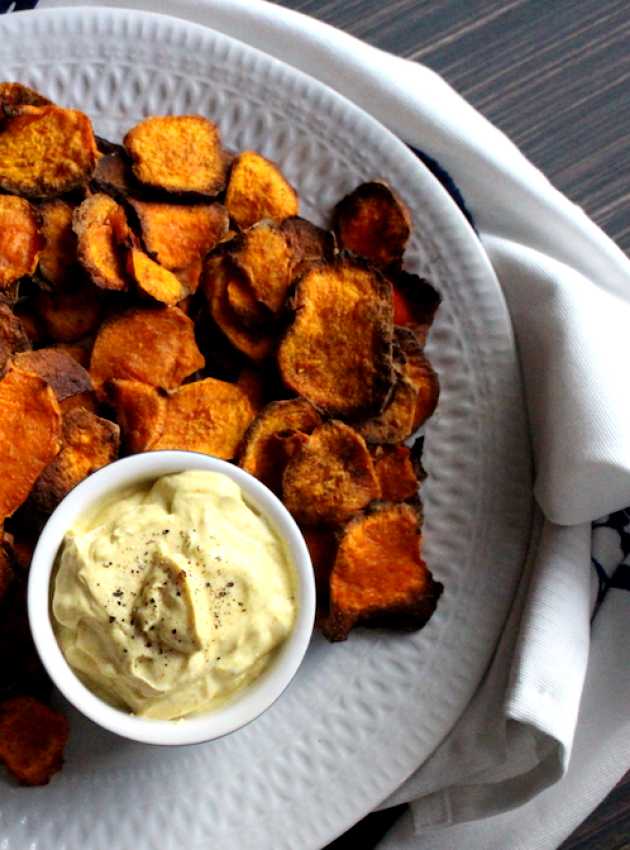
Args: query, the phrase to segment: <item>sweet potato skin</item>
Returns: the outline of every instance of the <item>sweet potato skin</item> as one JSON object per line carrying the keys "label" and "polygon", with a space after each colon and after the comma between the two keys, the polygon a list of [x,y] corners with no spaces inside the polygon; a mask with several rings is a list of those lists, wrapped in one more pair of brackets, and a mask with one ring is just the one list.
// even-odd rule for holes
{"label": "sweet potato skin", "polygon": [[211,122],[199,115],[180,115],[176,116],[152,116],[141,121],[127,133],[123,140],[123,144],[132,161],[132,169],[136,178],[144,185],[174,193],[195,193],[214,197],[225,186],[226,162],[217,127]]}
{"label": "sweet potato skin", "polygon": [[276,164],[254,151],[245,151],[238,155],[232,163],[226,193],[225,204],[231,217],[242,230],[263,219],[273,219],[280,220],[299,214],[299,200],[297,194],[281,172]]}
{"label": "sweet potato skin", "polygon": [[67,493],[90,474],[114,460],[118,455],[120,431],[118,425],[83,408],[75,408],[64,414],[62,428],[62,446],[60,452],[42,473],[35,484],[29,502],[44,513],[51,513]]}
{"label": "sweet potato skin", "polygon": [[393,263],[399,263],[411,232],[411,219],[408,209],[388,185],[382,182],[372,181],[362,184],[342,199],[336,207],[333,216],[333,225],[339,244],[343,248],[367,259],[381,267],[386,267]]}
{"label": "sweet potato skin", "polygon": [[3,413],[0,428],[0,520],[10,516],[24,502],[37,478],[58,453],[61,445],[61,413],[53,391],[41,377],[33,373],[23,371],[11,366],[0,381],[0,409]]}
{"label": "sweet potato skin", "polygon": [[330,613],[324,625],[324,633],[331,641],[344,640],[353,626],[359,624],[414,630],[421,628],[432,615],[444,587],[434,580],[420,555],[420,516],[418,506],[402,503],[395,504],[383,502],[376,504],[350,521],[343,531],[330,580]]}
{"label": "sweet potato skin", "polygon": [[379,489],[370,454],[362,437],[348,426],[341,422],[333,420],[323,424],[314,430],[308,440],[288,462],[282,478],[282,495],[284,504],[300,523],[306,525],[340,525],[379,496]]}
{"label": "sweet potato skin", "polygon": [[254,418],[255,412],[248,397],[237,385],[211,378],[186,384],[167,397],[166,411],[162,433],[150,447],[155,450],[166,449],[178,449],[201,452],[228,460],[233,459],[237,454],[246,429]]}
{"label": "sweet potato skin", "polygon": [[47,784],[55,773],[60,770],[63,762],[63,753],[69,734],[68,720],[62,715],[30,696],[17,696],[0,702],[0,759],[20,784],[34,786]]}
{"label": "sweet potato skin", "polygon": [[32,106],[23,104],[12,109],[11,116],[0,123],[0,188],[5,191],[33,198],[48,198],[76,189],[87,182],[96,164],[97,149],[91,123],[85,114],[77,110],[66,109],[53,105]]}
{"label": "sweet potato skin", "polygon": [[174,389],[187,377],[204,366],[204,359],[196,345],[192,321],[176,307],[132,308],[105,321],[98,332],[91,355],[90,372],[95,388],[99,389],[105,381],[115,378],[131,379],[167,389]]}
{"label": "sweet potato skin", "polygon": [[0,112],[11,113],[11,108],[24,105],[39,106],[51,105],[51,101],[47,98],[35,90],[23,84],[16,82],[0,82]]}
{"label": "sweet potato skin", "polygon": [[287,387],[305,398],[328,415],[356,420],[380,412],[389,396],[393,382],[392,348],[393,314],[390,285],[377,270],[362,261],[342,255],[333,262],[313,265],[299,281],[292,302],[294,318],[279,345],[277,360],[281,376]]}
{"label": "sweet potato skin", "polygon": [[5,290],[22,277],[32,274],[37,266],[40,250],[43,243],[40,235],[38,218],[34,209],[27,201],[14,195],[0,195],[0,290]]}

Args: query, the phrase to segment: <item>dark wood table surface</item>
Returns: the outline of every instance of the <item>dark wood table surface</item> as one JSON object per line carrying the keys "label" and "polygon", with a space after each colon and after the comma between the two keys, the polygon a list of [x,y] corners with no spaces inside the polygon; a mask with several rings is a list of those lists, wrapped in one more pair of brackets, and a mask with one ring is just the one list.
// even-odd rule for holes
{"label": "dark wood table surface", "polygon": [[[630,0],[391,0],[281,0],[280,5],[307,13],[393,53],[422,62],[438,72],[487,117],[502,129],[563,193],[577,203],[629,254],[630,248]],[[630,850],[630,773],[573,835],[562,845],[562,850]],[[396,811],[371,816],[333,844],[329,850],[370,850],[400,812]]]}

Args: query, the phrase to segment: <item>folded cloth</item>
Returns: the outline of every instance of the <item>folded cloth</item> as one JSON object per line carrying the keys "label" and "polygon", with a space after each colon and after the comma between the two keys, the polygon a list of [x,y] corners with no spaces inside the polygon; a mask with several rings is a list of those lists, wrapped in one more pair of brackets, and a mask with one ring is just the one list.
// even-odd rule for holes
{"label": "folded cloth", "polygon": [[[503,288],[515,330],[521,360],[536,466],[535,495],[544,516],[537,525],[517,597],[485,680],[455,728],[435,752],[383,805],[411,800],[411,809],[381,842],[382,849],[447,850],[454,848],[553,848],[570,833],[630,767],[630,674],[624,643],[630,611],[630,573],[630,510],[598,522],[592,538],[592,520],[630,505],[630,400],[622,379],[621,364],[627,362],[627,329],[630,325],[630,261],[574,204],[554,189],[508,139],[427,68],[383,53],[315,20],[258,0],[108,0],[108,5],[166,13],[197,22],[240,39],[320,79],[366,109],[410,145],[436,160],[458,186]],[[39,7],[97,4],[64,0],[41,0]]]}

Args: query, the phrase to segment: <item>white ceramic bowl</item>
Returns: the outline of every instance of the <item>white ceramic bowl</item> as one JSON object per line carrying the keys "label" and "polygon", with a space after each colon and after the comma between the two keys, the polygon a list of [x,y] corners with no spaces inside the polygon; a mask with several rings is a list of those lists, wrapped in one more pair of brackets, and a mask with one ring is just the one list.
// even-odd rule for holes
{"label": "white ceramic bowl", "polygon": [[[272,705],[290,683],[302,661],[311,637],[315,611],[315,586],[309,553],[298,526],[281,502],[269,489],[243,470],[222,460],[198,453],[178,451],[160,451],[133,455],[110,464],[87,478],[68,494],[52,514],[42,532],[33,556],[28,583],[28,614],[34,641],[42,661],[55,685],[78,710],[105,729],[139,742],[167,745],[192,744],[212,740],[232,732],[253,720]],[[163,475],[193,469],[221,472],[233,479],[241,488],[248,502],[255,507],[286,542],[297,576],[297,616],[293,630],[266,671],[257,679],[220,708],[176,721],[141,718],[112,707],[91,692],[77,677],[63,656],[53,630],[50,613],[50,583],[56,557],[66,532],[78,517],[106,495],[141,481],[156,479]]]}

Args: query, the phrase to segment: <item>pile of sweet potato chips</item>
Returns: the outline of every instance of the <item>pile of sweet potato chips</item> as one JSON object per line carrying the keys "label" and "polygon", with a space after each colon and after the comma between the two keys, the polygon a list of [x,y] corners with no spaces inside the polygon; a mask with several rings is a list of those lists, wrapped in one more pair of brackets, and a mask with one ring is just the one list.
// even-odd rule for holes
{"label": "pile of sweet potato chips", "polygon": [[22,784],[43,784],[59,768],[68,732],[66,720],[47,705],[50,689],[31,642],[25,611],[25,589],[31,554],[45,520],[68,491],[96,469],[125,454],[160,449],[182,449],[208,453],[238,463],[278,494],[302,528],[312,556],[318,591],[318,625],[329,640],[344,640],[356,624],[418,629],[431,617],[442,589],[421,559],[420,440],[410,449],[410,438],[435,410],[440,387],[423,347],[441,298],[427,281],[402,270],[402,257],[412,228],[408,210],[384,182],[366,182],[337,203],[327,231],[299,217],[299,198],[275,164],[252,150],[232,155],[223,148],[217,126],[201,116],[157,116],[143,119],[116,145],[94,136],[90,119],[80,111],[63,108],[18,83],[0,83],[0,653],[5,661],[0,677],[0,758]]}

